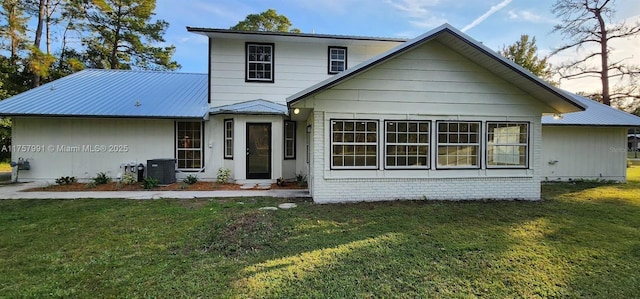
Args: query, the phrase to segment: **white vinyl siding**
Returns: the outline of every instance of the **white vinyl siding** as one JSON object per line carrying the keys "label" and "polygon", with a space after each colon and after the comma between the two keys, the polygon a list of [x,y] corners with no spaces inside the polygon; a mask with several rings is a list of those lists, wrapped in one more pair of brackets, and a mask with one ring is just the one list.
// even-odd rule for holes
{"label": "white vinyl siding", "polygon": [[[226,105],[258,99],[262,99],[286,105],[286,98],[331,76],[327,71],[327,47],[342,45],[334,40],[328,40],[324,42],[320,40],[308,43],[279,41],[275,43],[274,60],[275,82],[268,84],[260,84],[246,81],[246,64],[245,41],[234,39],[212,39],[210,51],[211,57],[210,81],[211,107]],[[352,65],[357,64],[400,44],[400,42],[358,41],[350,41],[348,52],[348,62]]]}
{"label": "white vinyl siding", "polygon": [[[13,122],[13,145],[41,144],[48,150],[40,152],[12,152],[12,157],[15,162],[19,157],[28,158],[31,163],[31,169],[27,171],[20,171],[20,180],[47,180],[51,181],[62,176],[74,176],[81,180],[93,177],[99,172],[104,172],[115,179],[121,171],[120,164],[132,162],[146,164],[148,159],[167,158],[173,158],[175,154],[175,122],[171,120],[123,119],[36,118],[14,117]],[[106,150],[97,152],[83,150],[83,146],[104,145]],[[113,146],[113,151],[109,150],[109,146]]]}
{"label": "white vinyl siding", "polygon": [[498,122],[487,122],[487,168],[526,168],[528,165],[529,141],[529,136],[528,123]]}
{"label": "white vinyl siding", "polygon": [[385,121],[385,132],[386,136],[385,143],[385,169],[429,169],[430,149],[429,145],[430,135],[430,121]]}
{"label": "white vinyl siding", "polygon": [[[314,96],[315,109],[323,111],[361,113],[412,112],[421,111],[421,114],[427,114],[449,116],[495,116],[526,117],[532,116],[532,112],[550,111],[550,107],[526,94],[522,89],[496,76],[489,70],[485,69],[437,42],[433,42],[419,47],[407,53],[379,65]],[[426,105],[429,109],[428,112],[424,110]]]}
{"label": "white vinyl siding", "polygon": [[333,169],[377,169],[378,155],[378,122],[365,120],[332,120],[331,131],[332,140],[331,145],[331,165]]}
{"label": "white vinyl siding", "polygon": [[560,180],[589,179],[626,181],[626,158],[627,128],[619,127],[593,127],[586,126],[582,127],[564,126],[542,126],[542,132],[542,154],[542,179],[553,181]]}
{"label": "white vinyl siding", "polygon": [[439,169],[456,168],[479,168],[480,136],[480,122],[463,122],[443,121],[437,123],[437,165]]}

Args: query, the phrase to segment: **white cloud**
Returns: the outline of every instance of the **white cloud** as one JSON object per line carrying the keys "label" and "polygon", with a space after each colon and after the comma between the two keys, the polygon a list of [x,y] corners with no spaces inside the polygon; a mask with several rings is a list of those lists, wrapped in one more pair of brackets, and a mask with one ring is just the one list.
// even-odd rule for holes
{"label": "white cloud", "polygon": [[505,0],[500,3],[496,5],[491,7],[488,11],[476,19],[471,23],[463,28],[461,31],[464,32],[473,28],[481,23],[489,17],[502,9],[512,2],[512,0]]}
{"label": "white cloud", "polygon": [[522,21],[526,22],[542,24],[547,23],[553,24],[557,22],[554,19],[543,16],[544,15],[537,14],[531,11],[525,10],[518,11],[514,10],[508,11],[508,16],[510,20]]}
{"label": "white cloud", "polygon": [[392,6],[395,9],[406,15],[411,19],[409,23],[421,29],[432,28],[447,22],[447,19],[441,16],[435,15],[433,8],[437,6],[440,2],[440,0],[387,0],[386,2]]}

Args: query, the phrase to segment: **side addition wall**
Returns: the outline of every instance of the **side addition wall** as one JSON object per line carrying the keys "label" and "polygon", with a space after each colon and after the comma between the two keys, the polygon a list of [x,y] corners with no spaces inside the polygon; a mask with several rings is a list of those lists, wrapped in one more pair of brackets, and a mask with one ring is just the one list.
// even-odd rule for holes
{"label": "side addition wall", "polygon": [[62,176],[74,176],[80,179],[88,179],[94,177],[99,172],[104,172],[108,175],[115,178],[120,171],[120,164],[133,162],[146,164],[147,159],[166,158],[174,158],[174,120],[96,119],[58,118],[27,118],[15,117],[13,121],[12,143],[14,147],[12,154],[12,160],[17,162],[18,158],[28,159],[31,165],[31,170],[21,170],[18,177],[22,180],[38,180],[52,181]]}
{"label": "side addition wall", "polygon": [[627,145],[626,135],[627,129],[615,127],[578,127],[556,126],[543,126],[543,179],[548,180],[599,179],[621,181],[626,181],[626,151]]}

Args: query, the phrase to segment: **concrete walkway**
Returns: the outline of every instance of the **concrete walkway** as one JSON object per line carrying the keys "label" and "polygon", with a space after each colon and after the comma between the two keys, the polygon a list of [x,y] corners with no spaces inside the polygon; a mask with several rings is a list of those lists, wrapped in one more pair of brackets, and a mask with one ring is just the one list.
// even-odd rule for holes
{"label": "concrete walkway", "polygon": [[23,190],[42,186],[42,183],[22,183],[14,184],[0,185],[0,199],[69,199],[92,198],[100,199],[111,198],[134,199],[152,199],[169,198],[182,199],[205,198],[240,197],[268,197],[291,198],[309,198],[310,195],[307,189],[300,189],[256,190],[226,191],[122,191],[89,191],[67,192],[24,192]]}

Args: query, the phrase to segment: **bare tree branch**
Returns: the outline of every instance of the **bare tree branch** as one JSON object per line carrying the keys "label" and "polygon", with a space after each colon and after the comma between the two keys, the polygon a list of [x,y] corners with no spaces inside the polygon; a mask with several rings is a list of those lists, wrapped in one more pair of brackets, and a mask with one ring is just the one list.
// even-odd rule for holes
{"label": "bare tree branch", "polygon": [[[612,20],[615,13],[614,6],[615,0],[557,0],[552,7],[552,12],[560,19],[560,23],[554,26],[553,32],[559,33],[567,40],[566,44],[560,46],[552,51],[551,55],[556,55],[561,52],[571,49],[581,50],[587,46],[597,44],[599,49],[582,55],[580,59],[565,63],[555,69],[562,79],[581,79],[598,77],[602,83],[601,98],[603,103],[610,105],[612,99],[629,98],[640,98],[640,91],[637,87],[635,80],[640,74],[640,68],[633,65],[628,65],[624,63],[627,58],[613,62],[609,61],[611,49],[609,41],[619,39],[625,39],[640,35],[640,22],[629,26],[625,23],[613,24]],[[624,88],[624,92],[610,90],[610,79],[621,80],[629,79],[628,87]],[[599,56],[599,62],[596,66],[595,61]]]}

